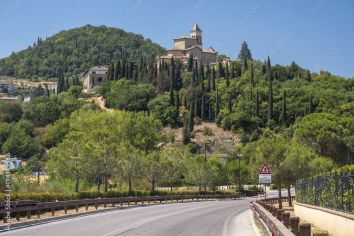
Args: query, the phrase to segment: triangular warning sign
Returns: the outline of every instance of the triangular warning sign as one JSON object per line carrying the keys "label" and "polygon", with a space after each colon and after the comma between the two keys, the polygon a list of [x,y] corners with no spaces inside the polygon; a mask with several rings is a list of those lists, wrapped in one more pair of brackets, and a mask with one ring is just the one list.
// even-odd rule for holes
{"label": "triangular warning sign", "polygon": [[259,173],[260,174],[271,174],[271,172],[269,168],[266,163],[265,163],[261,169]]}

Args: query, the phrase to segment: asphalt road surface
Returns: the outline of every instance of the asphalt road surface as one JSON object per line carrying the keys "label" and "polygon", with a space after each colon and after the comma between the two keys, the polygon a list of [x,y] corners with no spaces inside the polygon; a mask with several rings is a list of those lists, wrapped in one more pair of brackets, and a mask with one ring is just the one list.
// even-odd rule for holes
{"label": "asphalt road surface", "polygon": [[249,200],[221,200],[217,201],[178,203],[132,208],[101,213],[58,221],[14,230],[0,234],[1,235],[32,236],[111,236],[117,235],[142,236],[210,236],[226,236],[230,235],[249,236],[255,236],[254,227],[251,222],[251,213]]}

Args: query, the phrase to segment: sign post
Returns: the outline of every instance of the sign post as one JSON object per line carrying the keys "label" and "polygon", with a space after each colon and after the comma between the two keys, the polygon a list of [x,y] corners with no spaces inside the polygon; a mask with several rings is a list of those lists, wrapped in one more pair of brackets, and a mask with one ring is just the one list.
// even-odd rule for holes
{"label": "sign post", "polygon": [[266,184],[271,184],[271,172],[267,164],[265,163],[259,172],[259,184],[264,184],[265,192],[265,199],[266,197]]}

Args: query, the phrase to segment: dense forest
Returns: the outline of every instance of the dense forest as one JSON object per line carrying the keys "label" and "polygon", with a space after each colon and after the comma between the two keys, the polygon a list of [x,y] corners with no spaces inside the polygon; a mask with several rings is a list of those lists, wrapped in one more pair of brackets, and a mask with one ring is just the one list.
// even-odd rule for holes
{"label": "dense forest", "polygon": [[[255,174],[264,162],[268,162],[273,172],[273,181],[279,186],[290,187],[297,179],[311,176],[341,166],[354,163],[354,78],[344,78],[325,71],[313,73],[293,62],[289,65],[272,65],[270,57],[263,61],[254,59],[245,41],[235,60],[228,64],[203,65],[191,57],[186,64],[174,59],[156,64],[153,57],[161,51],[158,47],[150,53],[138,53],[141,48],[136,45],[129,50],[124,48],[129,54],[114,56],[115,47],[109,54],[105,52],[86,55],[91,60],[97,56],[101,59],[96,64],[109,64],[107,79],[98,91],[104,99],[106,107],[111,108],[112,112],[104,111],[86,94],[82,94],[80,81],[66,79],[70,74],[59,79],[59,94],[53,94],[44,88],[37,88],[30,105],[17,102],[0,104],[0,139],[1,151],[28,160],[31,164],[16,172],[19,176],[45,169],[51,178],[43,185],[38,186],[33,183],[20,184],[24,177],[13,183],[17,191],[23,191],[24,185],[28,191],[78,191],[98,189],[128,189],[130,193],[134,188],[155,190],[156,185],[172,188],[178,186],[197,186],[199,190],[206,189],[212,190],[221,185],[242,183],[257,183]],[[208,158],[203,155],[205,146],[192,141],[195,125],[204,122],[214,122],[223,129],[233,131],[238,140],[224,158],[211,154]],[[182,142],[178,142],[161,131],[165,127],[182,128]],[[81,65],[65,72],[75,73],[90,63]],[[91,31],[91,25],[79,29]],[[100,26],[100,30],[112,30]],[[71,54],[77,61],[78,55]],[[73,37],[75,42],[80,36]]]}
{"label": "dense forest", "polygon": [[22,78],[58,78],[81,74],[84,70],[96,65],[109,65],[113,59],[127,58],[134,60],[142,56],[152,58],[164,52],[162,48],[148,39],[144,39],[141,35],[126,32],[120,29],[103,26],[96,27],[96,26],[87,25],[82,27],[69,30],[65,30],[45,39],[38,38],[34,44],[26,49],[15,53],[7,57],[0,60],[0,75]]}

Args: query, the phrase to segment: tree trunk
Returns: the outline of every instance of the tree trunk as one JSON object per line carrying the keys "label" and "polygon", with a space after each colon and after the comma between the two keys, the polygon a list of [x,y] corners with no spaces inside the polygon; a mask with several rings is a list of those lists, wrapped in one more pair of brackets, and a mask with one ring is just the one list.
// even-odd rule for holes
{"label": "tree trunk", "polygon": [[75,179],[75,192],[78,192],[79,188],[79,176],[80,175],[76,174]]}
{"label": "tree trunk", "polygon": [[131,196],[132,190],[132,182],[130,177],[128,180],[128,195]]}
{"label": "tree trunk", "polygon": [[39,186],[40,183],[40,169],[38,169],[37,174],[37,182]]}
{"label": "tree trunk", "polygon": [[282,201],[281,196],[282,198],[281,191],[281,183],[279,180],[278,187],[278,199],[279,209],[282,209]]}
{"label": "tree trunk", "polygon": [[104,175],[104,192],[107,192],[108,190],[108,175],[106,172]]}
{"label": "tree trunk", "polygon": [[155,178],[153,178],[151,182],[151,191],[155,191]]}
{"label": "tree trunk", "polygon": [[288,198],[289,206],[292,206],[291,193],[290,184],[288,187]]}
{"label": "tree trunk", "polygon": [[97,187],[97,191],[100,192],[101,182],[100,178],[98,181]]}

